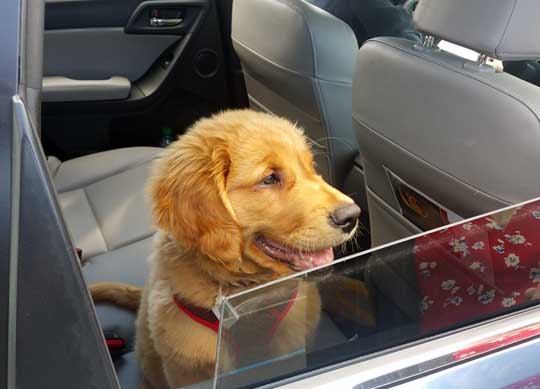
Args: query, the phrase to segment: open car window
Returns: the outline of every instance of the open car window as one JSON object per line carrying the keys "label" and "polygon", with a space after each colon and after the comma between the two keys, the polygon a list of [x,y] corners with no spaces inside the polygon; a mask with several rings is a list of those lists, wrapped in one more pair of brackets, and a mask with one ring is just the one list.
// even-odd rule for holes
{"label": "open car window", "polygon": [[214,382],[215,388],[248,387],[260,385],[351,360],[412,342],[422,340],[524,308],[535,303],[535,289],[540,283],[540,199],[526,203],[436,230],[390,245],[337,261],[323,268],[300,274],[226,298],[221,315],[218,360]]}

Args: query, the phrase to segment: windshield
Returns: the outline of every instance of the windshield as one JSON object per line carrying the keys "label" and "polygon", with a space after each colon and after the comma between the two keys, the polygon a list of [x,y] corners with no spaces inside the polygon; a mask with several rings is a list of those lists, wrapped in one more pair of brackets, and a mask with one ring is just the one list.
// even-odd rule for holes
{"label": "windshield", "polygon": [[227,298],[223,307],[215,382],[217,388],[250,387],[349,360],[461,327],[533,304],[533,295],[540,295],[534,288],[540,284],[540,203],[539,199],[488,215],[465,221],[352,257],[346,258],[318,270],[307,272]]}

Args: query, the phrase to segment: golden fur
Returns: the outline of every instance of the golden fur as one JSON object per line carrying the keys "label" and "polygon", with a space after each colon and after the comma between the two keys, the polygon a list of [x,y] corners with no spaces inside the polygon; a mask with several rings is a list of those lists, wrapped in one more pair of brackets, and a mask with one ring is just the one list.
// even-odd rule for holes
{"label": "golden fur", "polygon": [[[196,123],[184,136],[169,146],[155,164],[149,186],[155,224],[159,228],[151,261],[151,271],[141,298],[137,322],[136,353],[148,388],[164,388],[185,385],[212,377],[216,355],[217,333],[192,320],[176,307],[172,297],[176,295],[196,306],[212,308],[220,286],[229,294],[293,273],[290,265],[267,256],[253,241],[259,234],[298,249],[312,252],[340,244],[351,237],[354,231],[348,234],[329,224],[329,214],[338,206],[352,203],[351,199],[329,185],[314,171],[312,155],[302,132],[288,121],[270,115],[247,110],[222,113]],[[320,299],[316,288],[305,282],[300,285],[298,297],[275,334],[274,353],[280,354],[299,346],[304,332],[313,332],[319,321]],[[101,283],[90,286],[95,301],[108,301],[133,308],[139,298],[139,289],[117,283]],[[274,172],[280,177],[279,185],[263,185],[260,181]]]}

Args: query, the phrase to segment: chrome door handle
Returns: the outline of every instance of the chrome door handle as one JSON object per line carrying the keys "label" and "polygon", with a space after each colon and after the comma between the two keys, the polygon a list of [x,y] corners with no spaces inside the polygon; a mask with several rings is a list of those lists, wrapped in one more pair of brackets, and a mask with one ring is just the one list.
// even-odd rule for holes
{"label": "chrome door handle", "polygon": [[163,19],[152,17],[150,20],[150,26],[155,27],[166,27],[179,25],[183,20],[182,18],[164,19]]}

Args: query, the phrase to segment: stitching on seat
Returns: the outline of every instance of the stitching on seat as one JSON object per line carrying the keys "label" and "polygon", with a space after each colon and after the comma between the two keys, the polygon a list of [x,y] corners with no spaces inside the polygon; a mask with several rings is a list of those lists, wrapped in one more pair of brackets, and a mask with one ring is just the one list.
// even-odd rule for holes
{"label": "stitching on seat", "polygon": [[378,43],[393,48],[406,54],[422,60],[430,64],[437,65],[459,75],[478,82],[491,89],[498,91],[519,103],[527,109],[536,119],[540,123],[540,117],[531,106],[534,106],[525,100],[527,99],[518,98],[508,91],[499,86],[495,86],[479,78],[475,77],[470,73],[463,72],[443,62],[436,58],[426,56],[419,53],[414,53],[411,51],[406,50],[390,41],[378,38],[374,38],[367,41],[364,46],[371,44],[372,45]]}
{"label": "stitching on seat", "polygon": [[[117,171],[114,171],[107,175],[102,176],[95,178],[97,179],[82,182],[73,187],[67,186],[63,191],[58,193],[63,193],[74,190],[80,189],[84,189],[83,187],[92,185],[99,182],[111,177],[124,173],[128,171],[142,166],[145,164],[150,163],[155,159],[159,158],[159,153],[150,159],[144,161],[133,165],[130,165],[124,168]],[[61,167],[57,170],[60,171]]]}
{"label": "stitching on seat", "polygon": [[285,71],[302,77],[311,79],[312,78],[323,80],[323,81],[340,85],[353,85],[350,83],[327,79],[318,76],[314,74],[310,74],[296,71],[288,68],[282,65],[277,63],[256,51],[250,48],[236,38],[233,38],[234,42],[241,46],[246,50],[257,56],[263,60]]}
{"label": "stitching on seat", "polygon": [[[512,205],[507,201],[502,199],[472,185],[462,179],[457,177],[443,169],[434,166],[430,163],[413,152],[402,146],[396,143],[391,139],[374,129],[364,121],[358,118],[358,116],[353,112],[352,116],[354,120],[363,126],[367,130],[375,136],[385,140],[389,143],[394,147],[400,150],[409,154],[413,158],[419,161],[424,164],[428,165],[435,168],[439,173],[448,177],[460,183],[468,188],[472,191],[481,192],[484,196],[488,196],[492,198],[497,201],[501,202],[508,205]],[[385,166],[384,164],[381,165]]]}
{"label": "stitching on seat", "polygon": [[[263,108],[267,113],[275,115],[272,110],[271,110],[257,99],[254,97],[250,95],[249,98],[250,98],[257,104]],[[315,121],[319,122],[321,121],[317,118],[308,113],[294,105],[295,109],[296,108],[310,118]],[[275,91],[271,90],[274,93],[285,100],[285,98]]]}
{"label": "stitching on seat", "polygon": [[[318,64],[319,55],[317,51],[318,45],[314,43],[318,40],[315,39],[316,35],[317,34],[313,34],[312,25],[308,21],[306,17],[306,13],[303,9],[292,3],[287,0],[277,0],[278,2],[288,6],[298,14],[303,20],[306,27],[308,31],[311,45],[313,53],[312,55],[315,78],[320,79],[326,81],[335,82],[331,80],[326,80],[318,76],[319,72],[319,62]],[[342,28],[344,25],[349,31],[349,35],[352,34],[352,30],[350,28],[345,22],[338,18],[333,15],[327,11],[308,2],[304,2],[304,6],[308,8],[313,8],[314,14],[319,13],[319,15],[326,15],[322,18],[329,18],[334,19],[336,26],[340,24]],[[357,46],[357,41],[355,38],[355,42]]]}
{"label": "stitching on seat", "polygon": [[317,55],[312,32],[309,23],[308,23],[304,13],[300,8],[287,1],[279,0],[277,1],[285,6],[289,6],[291,10],[294,10],[302,19],[309,33],[309,37],[313,53],[312,58],[312,63],[315,74],[318,74],[318,68],[316,59]]}
{"label": "stitching on seat", "polygon": [[[293,105],[297,110],[301,112],[307,116],[311,119],[320,123],[322,123],[320,119],[301,109],[297,106]],[[259,100],[250,95],[249,97],[253,100],[264,109],[268,113],[274,114],[273,113],[273,111],[269,109],[266,105],[262,104]],[[278,96],[283,99],[286,100],[283,96],[274,90],[269,88],[267,89],[269,89]],[[245,72],[251,75],[250,76],[256,79],[253,75],[248,72]]]}
{"label": "stitching on seat", "polygon": [[134,244],[138,242],[149,238],[153,236],[156,232],[156,230],[145,235],[143,235],[140,237],[134,238],[130,240],[126,241],[120,245],[110,248],[113,250],[118,250],[130,245]]}
{"label": "stitching on seat", "polygon": [[114,248],[110,251],[98,254],[91,257],[87,259],[88,264],[94,265],[94,260],[105,255],[111,254],[114,251],[122,249],[128,246],[133,245],[153,237],[157,232],[158,231],[155,231],[151,233],[140,238],[134,239],[119,246]]}
{"label": "stitching on seat", "polygon": [[517,6],[517,0],[514,0],[514,4],[512,10],[512,11],[508,19],[500,39],[499,43],[495,46],[494,53],[497,55],[499,55],[499,48],[501,45],[505,37],[509,26]]}
{"label": "stitching on seat", "polygon": [[96,213],[93,205],[85,189],[81,188],[82,191],[89,205],[89,207],[98,227],[98,229],[104,243],[106,251],[106,252],[110,251],[106,240],[104,234],[103,236],[102,227]]}
{"label": "stitching on seat", "polygon": [[330,171],[329,173],[330,175],[331,184],[336,185],[338,184],[337,181],[335,169],[335,154],[334,145],[330,138],[329,127],[329,123],[327,111],[323,93],[320,85],[319,80],[315,80],[312,84],[312,86],[316,91],[315,95],[319,110],[322,114],[321,126],[326,136],[325,142],[327,146],[328,152],[326,155],[328,159],[329,165],[328,167]]}

